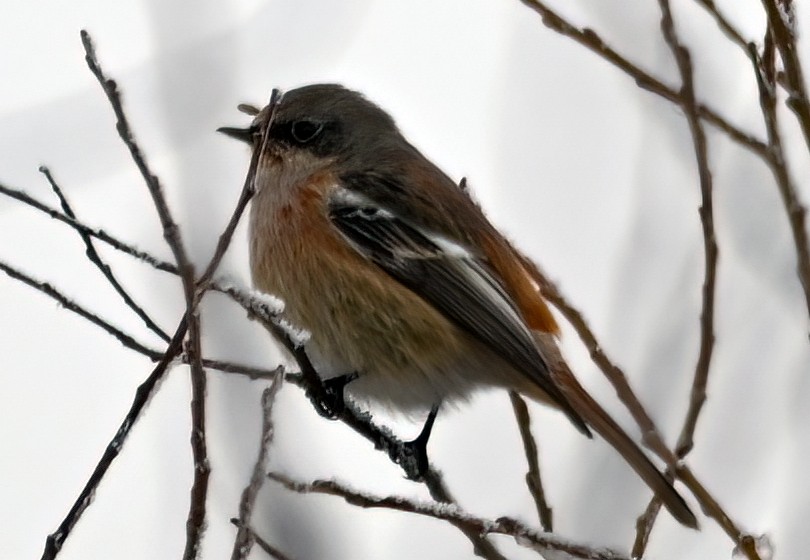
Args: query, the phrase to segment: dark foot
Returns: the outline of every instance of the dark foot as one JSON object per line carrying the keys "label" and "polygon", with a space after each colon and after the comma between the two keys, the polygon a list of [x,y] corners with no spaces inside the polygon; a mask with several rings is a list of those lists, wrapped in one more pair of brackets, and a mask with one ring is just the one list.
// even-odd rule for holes
{"label": "dark foot", "polygon": [[435,405],[430,412],[424,426],[419,434],[414,440],[403,443],[402,454],[400,462],[402,467],[405,471],[408,478],[414,480],[421,480],[429,469],[429,462],[426,448],[440,405]]}
{"label": "dark foot", "polygon": [[308,392],[308,396],[315,406],[317,412],[324,417],[333,420],[337,419],[345,409],[344,389],[347,384],[358,378],[358,373],[352,373],[327,379],[322,382],[323,392],[319,395],[312,391]]}

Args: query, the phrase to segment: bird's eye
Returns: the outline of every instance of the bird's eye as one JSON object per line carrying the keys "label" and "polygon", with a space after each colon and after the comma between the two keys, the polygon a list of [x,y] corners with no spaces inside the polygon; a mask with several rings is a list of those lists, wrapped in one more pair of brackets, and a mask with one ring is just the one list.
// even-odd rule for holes
{"label": "bird's eye", "polygon": [[323,128],[323,124],[307,120],[294,121],[291,126],[291,134],[294,140],[302,144],[309,142],[315,138],[320,133]]}

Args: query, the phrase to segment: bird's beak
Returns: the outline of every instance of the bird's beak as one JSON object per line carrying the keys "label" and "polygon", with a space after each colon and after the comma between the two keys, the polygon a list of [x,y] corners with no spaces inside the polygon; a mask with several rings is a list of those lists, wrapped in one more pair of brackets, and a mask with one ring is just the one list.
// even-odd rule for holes
{"label": "bird's beak", "polygon": [[247,128],[225,127],[221,127],[216,130],[230,137],[241,141],[251,145],[253,144],[253,140],[256,128],[252,126]]}

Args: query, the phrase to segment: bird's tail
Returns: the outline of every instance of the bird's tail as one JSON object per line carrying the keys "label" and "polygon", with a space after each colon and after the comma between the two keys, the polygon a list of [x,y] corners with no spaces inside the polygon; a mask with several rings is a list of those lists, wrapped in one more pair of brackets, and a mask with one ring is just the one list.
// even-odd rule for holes
{"label": "bird's tail", "polygon": [[[674,518],[687,527],[698,528],[697,519],[682,497],[675,489],[670,481],[666,478],[632,439],[586,391],[578,382],[560,355],[555,342],[547,335],[538,333],[537,340],[544,356],[551,362],[552,376],[556,384],[578,415],[613,447],[617,450],[642,479],[662,501]],[[549,403],[548,397],[539,388],[525,392],[530,396],[543,403]]]}
{"label": "bird's tail", "polygon": [[[574,411],[580,417],[618,451],[630,465],[663,502],[675,519],[690,528],[697,528],[697,519],[673,486],[637,445],[594,399],[586,392],[573,375],[561,355],[554,336],[555,328],[547,332],[534,330],[535,339],[541,352],[547,363],[555,383],[564,395]],[[513,248],[514,254],[524,266],[525,271],[539,290],[544,286],[548,287],[548,282],[535,263]],[[523,392],[541,402],[559,407],[560,406],[537,386],[534,385]]]}
{"label": "bird's tail", "polygon": [[697,528],[697,519],[682,497],[675,489],[670,481],[665,477],[631,438],[581,386],[571,375],[572,383],[563,388],[564,393],[573,407],[585,421],[613,447],[617,450],[642,479],[662,501],[674,518],[687,527]]}

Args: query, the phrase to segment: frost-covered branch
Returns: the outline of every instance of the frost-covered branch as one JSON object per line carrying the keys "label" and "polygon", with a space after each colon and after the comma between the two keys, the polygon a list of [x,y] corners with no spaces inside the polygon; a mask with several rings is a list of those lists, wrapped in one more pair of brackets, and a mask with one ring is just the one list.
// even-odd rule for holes
{"label": "frost-covered branch", "polygon": [[[137,304],[131,296],[120,283],[109,265],[105,262],[97,251],[92,237],[85,231],[77,230],[86,248],[86,255],[89,261],[97,267],[124,302],[137,316],[141,318],[146,326],[166,343],[170,342],[170,337],[164,330],[160,328],[141,306]],[[41,166],[39,170],[46,178],[52,190],[59,200],[64,213],[69,217],[75,220],[76,216],[66,196],[47,167]]]}
{"label": "frost-covered branch", "polygon": [[357,491],[341,483],[331,480],[319,480],[309,483],[297,482],[282,474],[271,471],[267,477],[285,486],[288,490],[303,494],[314,493],[331,495],[343,498],[347,503],[364,508],[380,508],[416,514],[451,522],[457,526],[463,526],[482,535],[504,535],[512,537],[518,544],[541,553],[561,553],[572,559],[607,560],[629,560],[626,555],[604,548],[594,548],[569,541],[551,534],[538,531],[513,518],[503,517],[493,520],[485,519],[468,513],[456,505],[436,502],[430,503],[417,502],[403,497],[395,496],[381,497]]}

